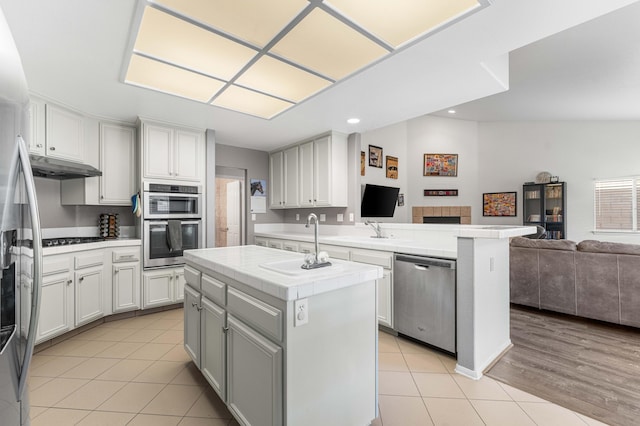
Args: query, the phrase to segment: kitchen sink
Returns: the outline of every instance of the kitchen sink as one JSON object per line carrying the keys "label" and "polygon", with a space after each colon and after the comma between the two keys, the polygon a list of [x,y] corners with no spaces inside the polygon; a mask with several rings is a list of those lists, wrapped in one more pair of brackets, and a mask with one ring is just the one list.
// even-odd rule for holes
{"label": "kitchen sink", "polygon": [[343,268],[341,265],[333,265],[321,268],[313,269],[304,269],[300,266],[304,263],[303,259],[295,259],[291,260],[287,260],[263,263],[258,265],[260,267],[264,269],[283,274],[293,276],[300,276],[312,274],[318,275],[328,273],[334,273]]}

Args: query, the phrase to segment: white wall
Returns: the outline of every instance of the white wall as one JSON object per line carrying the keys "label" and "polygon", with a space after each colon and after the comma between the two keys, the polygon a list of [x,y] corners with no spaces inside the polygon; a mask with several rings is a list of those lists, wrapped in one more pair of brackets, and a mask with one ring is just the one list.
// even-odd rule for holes
{"label": "white wall", "polygon": [[[365,183],[371,184],[396,187],[400,187],[400,193],[405,195],[405,204],[403,207],[397,206],[394,213],[394,217],[381,219],[382,222],[404,222],[411,221],[411,205],[407,198],[408,193],[407,178],[410,166],[407,156],[407,122],[400,123],[361,134],[361,150],[365,152],[365,176],[360,176],[360,183],[364,185]],[[383,148],[382,168],[369,167],[369,144]],[[398,179],[394,179],[386,178],[385,157],[390,155],[398,158]],[[359,203],[357,211],[359,212]]]}
{"label": "white wall", "polygon": [[[635,121],[615,122],[505,122],[479,123],[479,192],[518,191],[518,216],[514,218],[501,218],[500,223],[522,224],[522,184],[526,181],[534,181],[537,174],[542,171],[548,171],[567,183],[567,238],[578,242],[587,239],[640,243],[640,236],[633,234],[593,234],[593,180],[597,178],[609,178],[633,175],[640,175],[640,122]],[[493,223],[497,218],[480,218],[479,223]]]}
{"label": "white wall", "polygon": [[[362,184],[366,183],[400,187],[400,193],[405,194],[405,207],[397,207],[393,219],[385,219],[384,222],[412,222],[412,206],[472,205],[472,216],[476,216],[480,211],[477,206],[481,198],[478,194],[477,187],[478,166],[477,157],[478,148],[477,123],[472,121],[455,120],[430,116],[423,116],[362,134],[361,149],[367,154],[365,176],[360,178]],[[458,154],[458,177],[423,177],[423,161],[425,153],[449,153]],[[368,166],[368,145],[382,146],[384,156],[390,155],[398,157],[398,179],[387,179],[384,167],[380,169]],[[459,189],[459,197],[424,197],[424,189]],[[472,217],[472,223],[478,223],[477,217]]]}
{"label": "white wall", "polygon": [[[431,116],[423,116],[408,121],[407,137],[408,141],[406,166],[408,169],[409,193],[408,200],[410,206],[471,206],[472,214],[472,223],[478,223],[478,218],[481,213],[481,196],[478,191],[478,127],[477,122],[451,119]],[[458,154],[458,177],[445,177],[423,176],[424,157],[426,153]],[[458,189],[459,196],[424,196],[424,189]],[[411,222],[411,210],[409,209],[406,221]]]}

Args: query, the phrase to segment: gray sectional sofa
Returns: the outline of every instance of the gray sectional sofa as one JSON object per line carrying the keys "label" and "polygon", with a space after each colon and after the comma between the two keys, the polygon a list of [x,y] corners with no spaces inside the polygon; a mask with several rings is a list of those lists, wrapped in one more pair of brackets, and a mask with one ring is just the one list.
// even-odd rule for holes
{"label": "gray sectional sofa", "polygon": [[510,286],[512,303],[636,327],[640,327],[640,245],[584,240],[578,244],[568,240],[536,240],[520,237],[511,239],[510,248]]}

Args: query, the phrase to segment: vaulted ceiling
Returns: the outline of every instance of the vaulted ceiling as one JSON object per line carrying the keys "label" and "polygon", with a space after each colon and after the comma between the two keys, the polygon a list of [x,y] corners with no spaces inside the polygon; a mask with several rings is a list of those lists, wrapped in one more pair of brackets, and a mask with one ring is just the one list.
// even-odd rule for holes
{"label": "vaulted ceiling", "polygon": [[[331,129],[348,133],[367,131],[425,114],[448,115],[443,111],[455,105],[457,118],[484,120],[575,119],[640,119],[639,99],[640,53],[638,49],[640,9],[639,1],[621,0],[538,0],[492,0],[489,6],[430,35],[351,75],[270,119],[266,119],[123,83],[143,0],[67,0],[60,2],[45,0],[0,0],[22,58],[30,90],[36,94],[97,116],[132,122],[139,116],[215,130],[218,143],[268,150]],[[346,119],[360,117],[360,124],[347,124]]]}

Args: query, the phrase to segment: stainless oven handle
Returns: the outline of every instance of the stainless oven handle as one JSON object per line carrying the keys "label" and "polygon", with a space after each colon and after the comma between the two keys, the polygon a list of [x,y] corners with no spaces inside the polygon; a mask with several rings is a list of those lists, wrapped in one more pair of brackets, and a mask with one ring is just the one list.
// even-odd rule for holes
{"label": "stainless oven handle", "polygon": [[[149,223],[149,225],[168,225],[168,221],[164,220],[147,220],[145,221]],[[184,221],[186,220],[181,220],[182,225],[201,224],[202,220],[192,220]],[[177,219],[175,220],[179,220],[181,219]]]}
{"label": "stainless oven handle", "polygon": [[201,194],[183,193],[170,193],[152,192],[148,192],[145,194],[149,194],[150,197],[161,196],[161,197],[182,198],[191,198],[195,199],[199,198]]}

